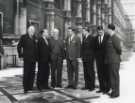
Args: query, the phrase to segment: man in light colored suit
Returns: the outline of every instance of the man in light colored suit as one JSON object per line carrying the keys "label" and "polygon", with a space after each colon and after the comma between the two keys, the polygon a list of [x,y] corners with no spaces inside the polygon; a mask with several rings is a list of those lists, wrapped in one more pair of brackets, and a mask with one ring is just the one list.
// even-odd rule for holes
{"label": "man in light colored suit", "polygon": [[68,28],[68,35],[69,35],[66,41],[66,54],[67,64],[68,80],[68,84],[67,88],[71,88],[75,89],[77,88],[78,80],[78,60],[80,57],[80,55],[81,41],[79,37],[79,36],[74,33],[76,32],[75,28]]}

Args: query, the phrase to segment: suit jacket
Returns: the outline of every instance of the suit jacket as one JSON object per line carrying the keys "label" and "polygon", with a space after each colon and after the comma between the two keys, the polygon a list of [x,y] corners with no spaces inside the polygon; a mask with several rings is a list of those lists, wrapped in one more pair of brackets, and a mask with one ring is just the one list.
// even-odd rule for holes
{"label": "suit jacket", "polygon": [[79,37],[76,35],[75,35],[70,43],[69,42],[69,38],[67,38],[66,43],[66,58],[71,60],[75,60],[76,58],[80,58],[81,45],[81,41]]}
{"label": "suit jacket", "polygon": [[26,61],[35,62],[37,59],[37,49],[36,38],[34,38],[36,37],[30,38],[28,34],[26,34],[22,36],[21,37],[17,46],[17,48],[18,54],[21,59],[21,57]]}
{"label": "suit jacket", "polygon": [[94,42],[95,44],[94,49],[94,53],[97,61],[98,60],[104,62],[105,57],[106,53],[105,55],[106,44],[109,37],[110,36],[105,33],[101,44],[99,44],[99,41],[98,36],[96,36]]}
{"label": "suit jacket", "polygon": [[94,36],[93,38],[90,34],[87,38],[83,37],[81,48],[81,55],[82,59],[86,59],[94,56],[93,55],[94,50],[93,52],[94,48]]}
{"label": "suit jacket", "polygon": [[50,42],[51,50],[51,60],[55,60],[58,58],[56,57],[61,57],[61,59],[64,59],[65,57],[65,50],[64,41],[61,39],[56,40],[52,38],[51,38]]}
{"label": "suit jacket", "polygon": [[106,46],[106,50],[105,55],[106,53],[105,58],[105,63],[108,63],[106,64],[111,63],[120,63],[121,59],[120,57],[122,50],[121,51],[120,39],[115,35],[111,36],[113,37],[110,36],[107,42]]}
{"label": "suit jacket", "polygon": [[48,43],[47,45],[43,37],[40,37],[38,40],[37,46],[38,48],[38,62],[50,62],[50,51],[51,53],[50,48],[50,44],[48,39]]}

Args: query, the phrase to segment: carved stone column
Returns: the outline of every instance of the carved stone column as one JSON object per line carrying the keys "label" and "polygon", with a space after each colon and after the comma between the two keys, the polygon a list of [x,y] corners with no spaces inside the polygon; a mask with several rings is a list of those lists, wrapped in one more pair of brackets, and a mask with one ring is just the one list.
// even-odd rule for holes
{"label": "carved stone column", "polygon": [[77,25],[81,25],[82,23],[82,0],[76,0],[76,4],[77,6],[76,11],[77,9],[76,16],[76,23]]}
{"label": "carved stone column", "polygon": [[71,0],[64,0],[64,4],[65,18],[65,37],[67,37],[67,33],[68,27],[71,27]]}
{"label": "carved stone column", "polygon": [[113,23],[113,0],[109,0],[108,3],[109,10],[108,13],[109,19],[108,23]]}
{"label": "carved stone column", "polygon": [[105,19],[105,23],[107,26],[109,19],[109,14],[108,16],[109,10],[109,5],[108,7],[109,0],[105,0],[104,3],[104,7]]}
{"label": "carved stone column", "polygon": [[27,10],[25,2],[26,3],[24,0],[17,0],[15,1],[16,5],[16,9],[15,20],[15,29],[14,27],[15,34],[25,34],[26,33],[27,25]]}
{"label": "carved stone column", "polygon": [[55,22],[54,21],[55,12],[54,11],[54,0],[43,0],[44,2],[45,13],[46,19],[46,27],[49,31],[50,34],[50,31],[54,29]]}
{"label": "carved stone column", "polygon": [[87,0],[86,3],[86,19],[85,23],[86,21],[86,26],[89,26],[90,24],[90,19],[91,21],[90,15],[91,11],[90,10],[90,2],[91,4],[90,0]]}
{"label": "carved stone column", "polygon": [[97,5],[97,0],[93,0],[92,3],[92,25],[95,26],[96,26],[97,16],[97,9],[96,11]]}
{"label": "carved stone column", "polygon": [[102,4],[101,1],[102,0],[97,0],[97,25],[101,25],[101,20],[102,16],[101,9],[102,6],[100,5]]}

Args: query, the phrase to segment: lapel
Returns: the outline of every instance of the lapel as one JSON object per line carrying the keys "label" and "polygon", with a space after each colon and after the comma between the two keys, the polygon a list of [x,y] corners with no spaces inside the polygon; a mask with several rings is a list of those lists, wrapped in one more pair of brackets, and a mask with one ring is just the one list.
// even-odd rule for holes
{"label": "lapel", "polygon": [[42,38],[43,43],[46,47],[50,47],[49,46],[45,41],[43,37]]}
{"label": "lapel", "polygon": [[107,38],[108,37],[105,33],[102,41],[102,44],[100,45],[104,46],[106,44]]}

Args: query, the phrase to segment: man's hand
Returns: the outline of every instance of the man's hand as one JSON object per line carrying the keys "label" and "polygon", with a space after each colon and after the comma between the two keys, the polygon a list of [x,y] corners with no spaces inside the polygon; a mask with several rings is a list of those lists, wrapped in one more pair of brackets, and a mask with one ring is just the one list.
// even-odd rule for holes
{"label": "man's hand", "polygon": [[23,58],[19,58],[21,62],[22,60],[23,62]]}
{"label": "man's hand", "polygon": [[78,63],[79,62],[82,62],[82,59],[81,58],[77,58]]}

